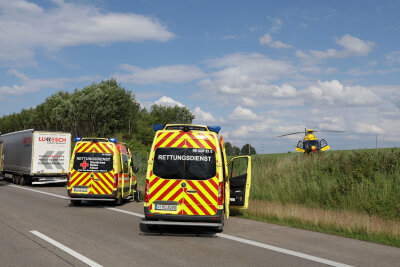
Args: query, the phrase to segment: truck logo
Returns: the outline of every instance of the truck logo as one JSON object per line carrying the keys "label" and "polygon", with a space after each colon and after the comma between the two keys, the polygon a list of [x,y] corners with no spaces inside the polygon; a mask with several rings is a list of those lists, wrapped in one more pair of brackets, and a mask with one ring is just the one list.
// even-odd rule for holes
{"label": "truck logo", "polygon": [[67,139],[66,138],[58,137],[39,137],[39,141],[41,142],[54,143],[66,143]]}
{"label": "truck logo", "polygon": [[85,161],[83,161],[80,165],[84,170],[90,165]]}

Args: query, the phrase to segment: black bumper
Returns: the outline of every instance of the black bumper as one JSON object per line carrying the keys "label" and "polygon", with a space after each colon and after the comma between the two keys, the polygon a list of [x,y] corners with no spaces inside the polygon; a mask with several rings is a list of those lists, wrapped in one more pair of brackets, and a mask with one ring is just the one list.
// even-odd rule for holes
{"label": "black bumper", "polygon": [[101,199],[107,198],[114,199],[116,197],[116,193],[118,192],[115,191],[111,194],[87,194],[71,193],[71,190],[69,189],[67,189],[67,193],[70,198],[89,198],[87,199],[94,198],[103,198]]}
{"label": "black bumper", "polygon": [[216,214],[211,216],[207,215],[179,215],[165,214],[151,213],[149,207],[144,207],[144,210],[145,220],[162,220],[167,221],[188,222],[211,222],[215,223],[222,222],[223,220],[223,210],[217,210]]}

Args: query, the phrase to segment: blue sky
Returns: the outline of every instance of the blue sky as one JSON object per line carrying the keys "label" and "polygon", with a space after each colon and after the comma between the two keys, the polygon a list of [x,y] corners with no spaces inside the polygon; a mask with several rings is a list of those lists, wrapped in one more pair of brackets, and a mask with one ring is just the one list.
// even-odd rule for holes
{"label": "blue sky", "polygon": [[345,149],[375,147],[375,138],[378,133],[378,146],[400,146],[400,18],[400,1],[220,1],[82,0],[75,1],[57,0],[0,0],[0,115],[5,115],[40,104],[49,96],[59,90],[69,91],[113,77],[125,88],[133,91],[143,107],[149,107],[153,104],[186,106],[196,115],[195,124],[221,125],[223,137],[238,146],[251,142],[259,152],[270,153],[293,151],[301,135],[281,138],[275,136],[291,132],[301,131],[305,128],[337,130],[348,130],[346,134],[321,133],[333,149]]}

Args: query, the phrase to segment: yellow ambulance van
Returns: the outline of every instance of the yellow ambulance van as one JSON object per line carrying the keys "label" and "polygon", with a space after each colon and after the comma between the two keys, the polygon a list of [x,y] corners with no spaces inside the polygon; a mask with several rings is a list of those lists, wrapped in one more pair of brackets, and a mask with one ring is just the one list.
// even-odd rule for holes
{"label": "yellow ambulance van", "polygon": [[123,199],[130,199],[134,198],[139,202],[139,192],[137,189],[137,183],[133,165],[132,155],[127,145],[113,138],[108,139],[104,138],[79,138],[75,138],[76,144],[71,158],[67,192],[73,205],[79,205],[83,199],[86,201],[91,200],[114,201],[118,205],[122,204]]}
{"label": "yellow ambulance van", "polygon": [[224,218],[229,219],[229,208],[247,209],[251,182],[251,156],[234,157],[227,163],[224,145],[222,136],[218,139],[219,126],[210,126],[179,124],[168,124],[166,125],[154,125],[155,135],[149,157],[145,188],[144,217],[140,225],[143,231],[154,225],[181,225],[213,227],[216,231],[222,231],[224,223]]}

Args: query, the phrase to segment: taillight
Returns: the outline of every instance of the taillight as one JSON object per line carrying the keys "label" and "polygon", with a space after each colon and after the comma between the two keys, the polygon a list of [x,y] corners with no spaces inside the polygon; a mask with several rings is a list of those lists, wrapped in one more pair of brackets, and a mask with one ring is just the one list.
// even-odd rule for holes
{"label": "taillight", "polygon": [[114,177],[114,188],[115,190],[118,186],[118,174],[115,174]]}
{"label": "taillight", "polygon": [[146,180],[145,187],[145,202],[148,202],[149,200],[149,180]]}
{"label": "taillight", "polygon": [[222,205],[223,203],[223,189],[224,183],[222,182],[219,183],[218,192],[218,205]]}

